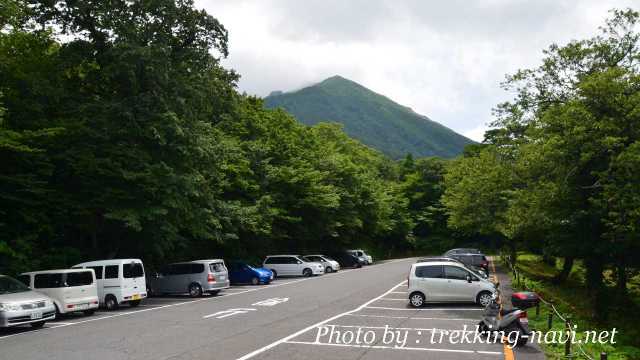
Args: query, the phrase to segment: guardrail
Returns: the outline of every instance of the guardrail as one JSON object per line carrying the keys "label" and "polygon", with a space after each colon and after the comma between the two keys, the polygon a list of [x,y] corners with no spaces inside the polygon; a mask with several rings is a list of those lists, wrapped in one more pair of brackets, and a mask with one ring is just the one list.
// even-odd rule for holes
{"label": "guardrail", "polygon": [[[536,317],[540,317],[540,303],[544,304],[551,310],[548,314],[548,319],[547,323],[548,329],[550,331],[553,325],[554,315],[561,321],[563,322],[569,338],[574,325],[578,326],[571,321],[570,315],[563,316],[557,309],[551,300],[547,300],[538,294],[540,301],[536,306]],[[522,284],[520,273],[510,256],[505,254],[500,255],[502,262],[508,266],[512,273],[516,283],[517,287],[523,288],[528,291],[533,291],[533,290]],[[572,352],[571,341],[567,340],[565,343],[564,355],[568,358],[576,358],[576,356],[582,356],[587,359],[591,360],[595,360],[595,358],[588,354],[579,342],[575,344],[576,345],[577,352]],[[606,352],[599,353],[599,360],[607,360],[608,356]]]}

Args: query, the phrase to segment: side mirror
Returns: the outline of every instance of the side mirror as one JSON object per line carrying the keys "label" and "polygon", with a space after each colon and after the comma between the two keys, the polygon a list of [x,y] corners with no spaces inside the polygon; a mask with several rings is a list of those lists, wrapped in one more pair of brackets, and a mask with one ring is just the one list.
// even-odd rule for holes
{"label": "side mirror", "polygon": [[302,261],[298,260],[297,263],[298,264],[302,264]]}
{"label": "side mirror", "polygon": [[470,283],[472,282],[472,278],[470,274],[467,274],[466,277],[467,282]]}

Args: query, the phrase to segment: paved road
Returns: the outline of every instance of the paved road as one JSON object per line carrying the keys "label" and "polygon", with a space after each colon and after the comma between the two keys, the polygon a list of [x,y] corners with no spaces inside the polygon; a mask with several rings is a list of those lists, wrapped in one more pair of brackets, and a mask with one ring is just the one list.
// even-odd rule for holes
{"label": "paved road", "polygon": [[505,359],[505,347],[501,344],[469,344],[451,340],[442,330],[462,330],[466,324],[470,329],[478,322],[483,310],[473,305],[431,305],[421,309],[407,307],[406,273],[413,259],[403,259],[311,278],[291,278],[279,280],[267,286],[235,286],[216,295],[195,300],[180,296],[147,299],[138,309],[124,308],[114,312],[98,312],[92,317],[73,316],[50,322],[43,330],[13,329],[0,331],[0,359],[96,360],[141,359],[381,359],[389,360],[420,359]]}

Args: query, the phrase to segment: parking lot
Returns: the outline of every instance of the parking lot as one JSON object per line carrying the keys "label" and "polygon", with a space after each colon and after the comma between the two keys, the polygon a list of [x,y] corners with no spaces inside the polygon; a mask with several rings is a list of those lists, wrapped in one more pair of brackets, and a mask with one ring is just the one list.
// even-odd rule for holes
{"label": "parking lot", "polygon": [[1,359],[115,359],[399,359],[510,359],[515,355],[502,344],[484,344],[450,341],[451,330],[474,329],[484,310],[474,304],[431,304],[419,309],[410,308],[407,303],[406,273],[414,259],[402,259],[310,278],[281,278],[266,286],[233,286],[217,295],[193,299],[186,296],[169,296],[146,299],[138,308],[123,307],[111,312],[101,310],[90,316],[72,315],[47,323],[43,329],[15,328],[0,332]]}

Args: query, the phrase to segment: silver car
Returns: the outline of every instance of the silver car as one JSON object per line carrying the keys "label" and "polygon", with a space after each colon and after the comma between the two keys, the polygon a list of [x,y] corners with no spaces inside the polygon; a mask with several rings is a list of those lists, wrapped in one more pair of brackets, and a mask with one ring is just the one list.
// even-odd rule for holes
{"label": "silver car", "polygon": [[46,296],[36,292],[17,280],[5,275],[0,275],[0,327],[9,327],[29,324],[35,328],[39,328],[43,326],[47,320],[54,320],[56,313],[53,301]]}
{"label": "silver car", "polygon": [[160,272],[150,279],[149,290],[153,295],[188,293],[192,297],[198,297],[205,293],[216,294],[222,289],[229,288],[230,284],[227,269],[222,259],[212,259],[210,260],[199,260],[187,262],[170,264],[161,268]]}

